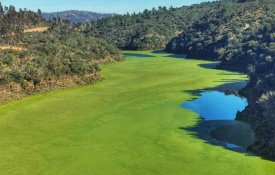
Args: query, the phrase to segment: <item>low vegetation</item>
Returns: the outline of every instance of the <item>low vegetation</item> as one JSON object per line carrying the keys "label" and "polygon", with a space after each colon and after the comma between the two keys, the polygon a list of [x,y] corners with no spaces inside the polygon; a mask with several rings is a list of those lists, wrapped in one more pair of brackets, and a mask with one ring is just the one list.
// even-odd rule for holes
{"label": "low vegetation", "polygon": [[[101,79],[99,74],[100,68],[99,63],[110,61],[120,60],[121,58],[117,49],[101,39],[97,39],[92,37],[87,37],[79,33],[68,30],[60,32],[53,30],[43,33],[33,33],[25,34],[22,40],[23,44],[27,49],[25,50],[5,50],[0,53],[0,85],[4,85],[2,91],[14,91],[13,87],[16,86],[17,91],[20,84],[19,88],[29,93],[43,89],[52,88],[50,87],[56,85],[60,86],[59,81],[67,80],[70,76],[78,84],[90,83],[96,80]],[[6,88],[8,84],[9,89]]]}
{"label": "low vegetation", "polygon": [[0,103],[12,99],[38,92],[81,84],[87,84],[102,79],[99,73],[101,69],[98,64],[121,60],[122,57],[117,49],[106,41],[79,33],[73,30],[71,24],[58,18],[50,25],[41,18],[41,10],[36,13],[25,10],[20,10],[17,12],[13,6],[1,11],[2,7],[0,4],[0,23],[2,28],[1,33],[2,38],[0,48]]}
{"label": "low vegetation", "polygon": [[23,51],[27,49],[22,47],[10,45],[0,45],[0,51],[10,50],[11,51]]}

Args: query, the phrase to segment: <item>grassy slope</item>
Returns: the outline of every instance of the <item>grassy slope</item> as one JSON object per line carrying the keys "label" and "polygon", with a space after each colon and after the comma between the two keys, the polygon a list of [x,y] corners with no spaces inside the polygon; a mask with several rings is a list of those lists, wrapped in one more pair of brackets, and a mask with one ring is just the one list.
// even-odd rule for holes
{"label": "grassy slope", "polygon": [[103,73],[107,80],[90,86],[55,92],[44,95],[26,98],[20,101],[0,106],[0,174],[7,175],[89,175],[166,175],[171,174],[198,175],[235,174],[250,175],[257,174],[262,175],[275,173],[275,163],[223,149],[221,147],[209,145],[194,137],[186,131],[178,129],[181,127],[186,127],[194,125],[198,121],[198,117],[195,113],[181,108],[179,104],[194,97],[184,91],[217,86],[224,81],[234,79],[243,79],[244,76],[222,71],[199,68],[198,64],[207,62],[205,61],[185,60],[165,57],[161,54],[154,58],[128,58],[127,61],[104,66]]}

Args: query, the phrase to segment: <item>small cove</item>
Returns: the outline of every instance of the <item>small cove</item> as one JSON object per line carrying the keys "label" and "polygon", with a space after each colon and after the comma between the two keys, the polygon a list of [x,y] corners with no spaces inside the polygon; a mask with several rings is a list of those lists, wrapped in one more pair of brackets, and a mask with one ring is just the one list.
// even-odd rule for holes
{"label": "small cove", "polygon": [[239,121],[235,120],[237,113],[243,111],[248,104],[246,99],[233,93],[245,87],[246,83],[245,81],[237,82],[227,83],[214,89],[202,91],[199,92],[199,97],[190,101],[185,102],[181,105],[183,108],[191,110],[196,113],[200,115],[203,119],[197,126],[187,129],[196,133],[199,138],[205,140],[211,144],[223,146],[228,149],[242,152],[246,151],[247,147],[254,143],[255,139],[254,133],[249,124]]}

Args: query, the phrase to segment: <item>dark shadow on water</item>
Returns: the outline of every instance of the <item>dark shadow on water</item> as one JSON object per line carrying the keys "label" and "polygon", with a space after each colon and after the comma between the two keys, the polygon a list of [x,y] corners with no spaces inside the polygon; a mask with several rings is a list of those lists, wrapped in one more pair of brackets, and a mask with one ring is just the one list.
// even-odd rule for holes
{"label": "dark shadow on water", "polygon": [[[224,84],[217,87],[212,88],[208,88],[193,90],[187,90],[183,91],[186,92],[192,95],[196,96],[200,95],[200,93],[208,91],[218,91],[227,93],[228,92],[233,92],[231,93],[238,91],[242,89],[247,86],[247,81],[241,81],[237,80],[239,81],[233,80],[231,79],[232,82],[228,82],[228,81],[229,80],[224,80],[225,83],[226,81],[227,83]],[[218,82],[223,82],[222,80]]]}
{"label": "dark shadow on water", "polygon": [[255,136],[254,133],[249,125],[245,123],[238,121],[233,120],[225,121],[214,120],[210,121],[202,121],[197,124],[197,125],[190,127],[183,128],[185,127],[178,128],[187,131],[191,136],[205,141],[205,143],[206,143],[217,146],[221,146],[224,148],[229,150],[238,152],[243,153],[249,156],[255,156],[251,153],[247,152],[247,147],[253,144],[255,140]]}
{"label": "dark shadow on water", "polygon": [[219,75],[240,75],[240,73],[239,73],[235,72],[237,73],[232,72],[228,73],[230,72],[223,72],[218,74]]}
{"label": "dark shadow on water", "polygon": [[124,53],[124,56],[129,57],[136,57],[147,58],[154,57],[156,56],[144,54],[130,53]]}
{"label": "dark shadow on water", "polygon": [[[222,82],[222,83],[235,82],[240,81],[240,79],[220,79],[222,80],[214,81],[215,82]],[[233,74],[232,73],[232,75],[233,75]]]}
{"label": "dark shadow on water", "polygon": [[174,58],[186,59],[186,55],[184,54],[172,54],[165,57]]}
{"label": "dark shadow on water", "polygon": [[216,67],[221,63],[216,62],[218,63],[212,63],[200,64],[199,66],[203,68],[214,69],[218,68]]}
{"label": "dark shadow on water", "polygon": [[157,54],[161,54],[168,53],[163,50],[154,50],[156,51],[152,51],[152,53]]}
{"label": "dark shadow on water", "polygon": [[237,91],[242,89],[246,87],[247,85],[247,81],[237,81],[239,82],[227,83],[226,83],[215,88],[217,90],[222,92],[231,91]]}
{"label": "dark shadow on water", "polygon": [[152,51],[152,53],[157,54],[170,54],[164,57],[173,58],[177,58],[186,59],[187,57],[187,55],[185,54],[172,54],[163,50],[154,50],[156,51]]}

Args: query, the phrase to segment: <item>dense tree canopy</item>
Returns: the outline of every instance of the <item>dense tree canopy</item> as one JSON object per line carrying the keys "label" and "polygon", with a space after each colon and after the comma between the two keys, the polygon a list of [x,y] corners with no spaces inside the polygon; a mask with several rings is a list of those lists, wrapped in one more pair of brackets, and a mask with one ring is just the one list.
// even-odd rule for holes
{"label": "dense tree canopy", "polygon": [[232,3],[213,3],[212,9],[190,27],[188,28],[179,36],[170,41],[166,48],[167,51],[186,53],[190,56],[212,59],[219,59],[223,63],[219,66],[229,68],[236,70],[247,71],[248,67],[250,71],[258,64],[265,61],[266,59],[274,57],[274,35],[275,29],[274,6],[271,0],[264,8],[259,2],[238,4]]}
{"label": "dense tree canopy", "polygon": [[17,43],[21,39],[24,29],[35,26],[43,24],[45,24],[45,22],[41,17],[39,11],[38,12],[38,13],[33,12],[26,9],[19,9],[19,11],[16,11],[15,6],[3,7],[0,2],[0,35],[2,36],[0,40],[1,43],[5,43],[12,44]]}
{"label": "dense tree canopy", "polygon": [[81,29],[85,33],[94,36],[103,38],[109,41],[114,44],[121,49],[141,50],[156,49],[163,49],[169,40],[181,33],[185,29],[199,19],[211,8],[211,4],[206,3],[201,5],[194,5],[190,7],[174,8],[159,7],[158,9],[146,10],[142,13],[135,14],[116,15],[116,16],[94,21],[88,24],[82,25],[77,28]]}

